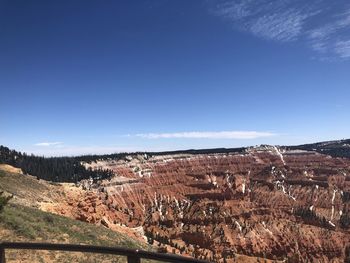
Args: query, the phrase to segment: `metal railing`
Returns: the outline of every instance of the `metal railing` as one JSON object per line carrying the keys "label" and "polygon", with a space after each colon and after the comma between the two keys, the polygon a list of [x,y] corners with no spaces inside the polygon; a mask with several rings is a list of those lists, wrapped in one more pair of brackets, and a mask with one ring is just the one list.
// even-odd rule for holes
{"label": "metal railing", "polygon": [[8,249],[43,250],[67,251],[72,252],[82,252],[95,253],[115,255],[123,256],[127,257],[127,263],[140,263],[142,259],[148,259],[166,262],[175,263],[210,263],[207,261],[190,258],[180,256],[171,254],[158,253],[135,249],[122,248],[118,247],[110,247],[87,245],[65,244],[39,243],[13,242],[2,242],[0,245],[0,263],[6,263],[5,251]]}

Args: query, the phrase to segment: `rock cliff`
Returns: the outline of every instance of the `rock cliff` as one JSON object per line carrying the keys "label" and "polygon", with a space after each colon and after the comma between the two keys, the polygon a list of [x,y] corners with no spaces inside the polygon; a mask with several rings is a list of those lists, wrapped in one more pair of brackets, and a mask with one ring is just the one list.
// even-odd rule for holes
{"label": "rock cliff", "polygon": [[67,195],[64,205],[50,208],[55,212],[83,221],[103,225],[112,229],[133,228],[138,238],[147,240],[149,243],[166,246],[169,251],[220,262],[225,258],[227,262],[233,262],[239,254],[291,262],[341,262],[345,260],[348,247],[350,243],[350,160],[345,158],[337,158],[311,151],[281,148],[271,146],[250,147],[241,153],[181,154],[155,155],[140,154],[128,155],[122,159],[110,159],[83,164],[88,167],[110,169],[116,174],[112,178],[94,183],[88,180],[80,181],[81,191]]}

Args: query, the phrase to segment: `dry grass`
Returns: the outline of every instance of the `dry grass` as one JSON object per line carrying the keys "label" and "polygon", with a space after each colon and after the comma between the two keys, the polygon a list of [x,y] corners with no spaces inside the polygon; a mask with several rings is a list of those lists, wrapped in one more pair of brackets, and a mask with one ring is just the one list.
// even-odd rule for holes
{"label": "dry grass", "polygon": [[[2,165],[0,168],[0,190],[15,197],[8,203],[0,214],[0,241],[17,241],[82,244],[86,244],[106,246],[117,246],[142,249],[151,249],[146,245],[132,239],[120,233],[113,231],[102,226],[98,226],[42,211],[36,208],[41,201],[55,201],[63,193],[57,190],[59,186],[50,184],[49,182],[38,180],[34,177],[21,174],[14,168]],[[125,257],[85,253],[46,251],[7,250],[6,252],[7,262],[116,262],[126,262]]]}
{"label": "dry grass", "polygon": [[[119,246],[131,248],[150,249],[145,245],[137,242],[128,237],[101,226],[97,226],[41,211],[37,209],[13,204],[8,204],[0,215],[0,241],[17,241],[63,243],[100,245],[103,246]],[[21,251],[10,250],[6,253],[8,262],[125,262],[125,258],[117,256],[100,255],[85,253],[80,253],[45,251]]]}

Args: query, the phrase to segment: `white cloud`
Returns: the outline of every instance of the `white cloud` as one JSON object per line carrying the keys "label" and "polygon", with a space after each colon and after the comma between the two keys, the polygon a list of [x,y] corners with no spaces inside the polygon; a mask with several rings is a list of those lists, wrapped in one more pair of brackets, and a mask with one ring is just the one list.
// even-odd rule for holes
{"label": "white cloud", "polygon": [[300,7],[296,8],[290,0],[264,0],[260,1],[242,0],[231,0],[218,5],[215,11],[216,15],[226,18],[233,23],[234,27],[251,33],[254,35],[268,39],[285,42],[288,41],[295,41],[302,33],[302,29],[308,18],[318,13],[315,8],[307,4],[300,2]]}
{"label": "white cloud", "polygon": [[217,14],[224,17],[236,20],[238,20],[248,16],[251,15],[249,8],[250,1],[242,1],[240,2],[230,1],[222,4],[218,6],[218,10],[217,8],[216,13]]}
{"label": "white cloud", "polygon": [[311,46],[314,50],[319,52],[330,56],[335,55],[341,58],[345,59],[350,57],[349,53],[350,31],[350,10],[347,11],[333,16],[331,17],[333,18],[324,25],[318,26],[308,31],[308,37],[310,41]]}
{"label": "white cloud", "polygon": [[132,147],[128,147],[106,146],[76,146],[72,145],[68,146],[63,146],[58,147],[43,147],[39,149],[38,148],[32,149],[23,149],[22,151],[29,153],[32,153],[36,155],[43,155],[48,157],[57,156],[74,156],[94,154],[108,154],[122,152],[127,152],[144,151],[145,149]]}
{"label": "white cloud", "polygon": [[340,57],[345,58],[350,58],[350,40],[345,40],[347,41],[338,41],[335,46],[335,51]]}
{"label": "white cloud", "polygon": [[187,132],[169,133],[156,133],[138,134],[135,136],[139,137],[151,139],[156,139],[167,138],[165,139],[174,138],[197,139],[254,139],[258,138],[275,136],[276,134],[269,132],[246,131],[228,131],[208,132],[204,132],[195,131],[191,132]]}
{"label": "white cloud", "polygon": [[39,142],[41,143],[36,143],[35,146],[41,146],[46,147],[55,146],[59,146],[63,144],[62,142]]}
{"label": "white cloud", "polygon": [[350,41],[350,5],[345,1],[339,1],[330,3],[328,0],[312,0],[308,1],[284,0],[263,0],[259,1],[247,0],[228,0],[215,6],[214,14],[231,22],[234,28],[239,30],[248,32],[258,37],[281,42],[303,41],[312,49],[320,54],[324,57],[350,58],[348,48],[348,41]]}
{"label": "white cloud", "polygon": [[307,18],[307,15],[302,15],[296,10],[291,9],[278,14],[279,13],[268,14],[258,18],[254,21],[252,21],[250,28],[251,32],[255,35],[260,36],[264,38],[276,40],[285,42],[290,41],[296,40],[301,33],[304,20]]}

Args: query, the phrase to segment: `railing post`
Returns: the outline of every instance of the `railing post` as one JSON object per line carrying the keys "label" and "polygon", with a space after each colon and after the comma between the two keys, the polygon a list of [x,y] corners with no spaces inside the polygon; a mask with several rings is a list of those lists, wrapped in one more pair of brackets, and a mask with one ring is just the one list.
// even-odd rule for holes
{"label": "railing post", "polygon": [[134,256],[127,256],[127,262],[130,263],[140,263],[141,262],[139,257],[136,255]]}
{"label": "railing post", "polygon": [[2,245],[1,243],[0,246],[0,263],[5,263],[6,259],[5,258],[5,250],[3,246]]}

